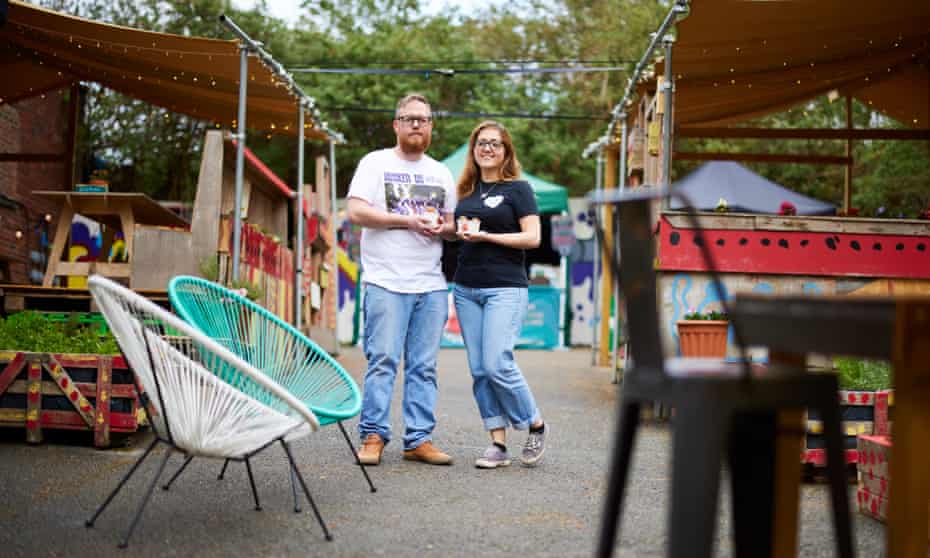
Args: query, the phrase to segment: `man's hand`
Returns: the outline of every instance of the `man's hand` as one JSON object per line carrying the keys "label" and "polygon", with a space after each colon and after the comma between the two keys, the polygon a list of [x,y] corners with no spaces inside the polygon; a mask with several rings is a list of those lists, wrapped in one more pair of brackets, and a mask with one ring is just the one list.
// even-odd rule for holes
{"label": "man's hand", "polygon": [[442,221],[441,217],[437,220],[431,219],[421,215],[409,215],[407,227],[410,230],[431,238],[436,236],[442,231]]}

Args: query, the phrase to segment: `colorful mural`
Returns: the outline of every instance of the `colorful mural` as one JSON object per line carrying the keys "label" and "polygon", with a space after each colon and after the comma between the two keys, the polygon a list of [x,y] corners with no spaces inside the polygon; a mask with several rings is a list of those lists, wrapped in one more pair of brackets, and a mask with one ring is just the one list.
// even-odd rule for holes
{"label": "colorful mural", "polygon": [[[823,277],[767,276],[744,274],[723,274],[723,293],[718,293],[707,273],[661,273],[659,286],[663,328],[662,335],[666,354],[680,355],[676,324],[685,314],[693,311],[706,312],[721,309],[721,297],[729,301],[735,292],[745,292],[775,294],[797,293],[814,294],[841,294],[852,284],[838,285],[838,279]],[[728,356],[737,356],[734,346],[732,327],[728,337]],[[764,352],[755,352],[753,358],[764,358]]]}
{"label": "colorful mural", "polygon": [[[102,251],[102,227],[98,222],[76,214],[72,221],[70,241],[67,256],[67,262],[88,262],[97,261]],[[66,282],[67,288],[74,288],[83,289],[87,288],[87,277],[79,276],[68,276]]]}
{"label": "colorful mural", "polygon": [[595,289],[598,282],[594,276],[594,220],[585,198],[569,198],[569,211],[573,218],[574,230],[577,241],[576,246],[571,255],[571,267],[569,271],[571,283],[571,314],[570,335],[571,345],[592,345],[599,315],[595,307]]}
{"label": "colorful mural", "polygon": [[357,300],[359,273],[359,266],[351,260],[343,249],[339,249],[337,256],[339,270],[338,279],[339,283],[338,296],[338,321],[339,343],[352,344]]}

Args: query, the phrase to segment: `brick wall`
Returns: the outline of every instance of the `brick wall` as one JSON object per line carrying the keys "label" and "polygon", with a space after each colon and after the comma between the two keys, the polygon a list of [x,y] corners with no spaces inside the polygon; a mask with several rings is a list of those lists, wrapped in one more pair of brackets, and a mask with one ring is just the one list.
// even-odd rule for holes
{"label": "brick wall", "polygon": [[[9,269],[10,277],[0,276],[0,282],[30,283],[29,270],[35,268],[44,273],[44,267],[31,263],[29,253],[45,250],[41,242],[42,229],[47,229],[49,240],[56,224],[58,208],[52,203],[31,194],[35,190],[63,190],[71,187],[66,181],[64,163],[34,163],[0,162],[0,193],[13,202],[0,204],[0,262],[5,262]],[[64,90],[25,100],[9,105],[0,105],[0,153],[65,153],[68,106]],[[45,214],[52,214],[52,223],[45,223]],[[16,232],[21,230],[22,238],[17,238]]]}

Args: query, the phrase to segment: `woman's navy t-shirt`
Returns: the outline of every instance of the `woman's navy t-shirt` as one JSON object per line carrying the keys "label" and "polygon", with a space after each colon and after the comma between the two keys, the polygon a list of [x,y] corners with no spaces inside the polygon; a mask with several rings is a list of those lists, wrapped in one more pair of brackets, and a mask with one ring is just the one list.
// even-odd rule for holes
{"label": "woman's navy t-shirt", "polygon": [[[465,199],[459,200],[455,210],[455,217],[480,218],[480,230],[490,233],[516,233],[521,231],[519,220],[525,216],[538,214],[538,208],[533,191],[528,182],[521,180],[486,183],[479,180],[473,193]],[[463,286],[474,288],[527,287],[528,283],[525,267],[525,250],[502,246],[491,242],[462,242],[459,248],[458,261],[454,282]]]}

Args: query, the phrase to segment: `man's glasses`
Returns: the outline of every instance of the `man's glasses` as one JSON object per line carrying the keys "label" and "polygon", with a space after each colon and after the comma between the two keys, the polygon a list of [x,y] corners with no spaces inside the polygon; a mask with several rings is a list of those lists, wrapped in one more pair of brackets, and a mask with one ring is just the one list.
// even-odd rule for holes
{"label": "man's glasses", "polygon": [[498,140],[478,140],[476,143],[476,147],[479,149],[490,148],[495,151],[503,147],[503,143]]}
{"label": "man's glasses", "polygon": [[432,122],[432,116],[396,116],[396,120],[406,125],[411,126],[424,126]]}

